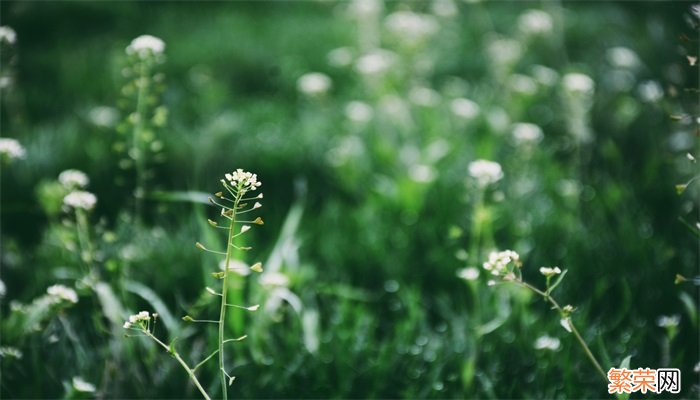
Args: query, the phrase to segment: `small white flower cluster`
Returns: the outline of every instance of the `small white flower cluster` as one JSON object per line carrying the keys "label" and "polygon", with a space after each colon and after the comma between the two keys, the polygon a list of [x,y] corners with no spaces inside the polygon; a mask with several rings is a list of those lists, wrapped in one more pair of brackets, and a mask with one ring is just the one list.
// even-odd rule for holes
{"label": "small white flower cluster", "polygon": [[90,192],[77,190],[73,191],[64,197],[63,202],[66,207],[76,209],[82,209],[88,211],[93,209],[96,204],[97,200],[96,196]]}
{"label": "small white flower cluster", "polygon": [[554,268],[548,267],[541,267],[539,270],[540,273],[546,277],[549,277],[560,274],[562,272],[559,267],[552,267]]}
{"label": "small white flower cluster", "polygon": [[457,98],[452,100],[450,104],[450,109],[454,115],[462,119],[466,120],[470,120],[476,117],[480,113],[480,108],[478,104],[473,101],[466,98]]}
{"label": "small white flower cluster", "polygon": [[661,316],[657,319],[656,324],[657,322],[657,326],[664,328],[675,327],[679,325],[680,321],[680,316],[678,315],[673,315],[669,316]]}
{"label": "small white flower cluster", "polygon": [[507,266],[512,263],[517,267],[521,266],[520,265],[520,258],[519,254],[514,251],[510,250],[504,250],[506,251],[496,252],[494,251],[490,253],[488,261],[483,264],[483,268],[488,271],[490,271],[492,275],[503,275],[508,272],[507,270]]}
{"label": "small white flower cluster", "polygon": [[371,106],[364,102],[358,101],[350,101],[345,107],[344,111],[347,118],[352,121],[360,123],[367,122],[371,120],[374,114],[374,110]]}
{"label": "small white flower cluster", "polygon": [[513,127],[512,136],[515,143],[519,145],[523,145],[534,144],[542,140],[543,134],[542,129],[537,125],[530,123],[516,123]]}
{"label": "small white flower cluster", "polygon": [[127,54],[135,54],[142,59],[146,58],[150,55],[161,55],[165,49],[165,42],[159,38],[151,35],[142,35],[132,40],[132,41],[126,49]]}
{"label": "small white flower cluster", "polygon": [[375,49],[357,58],[354,68],[362,75],[367,76],[375,76],[380,75],[388,71],[393,65],[396,59],[396,55],[391,51],[379,49]]}
{"label": "small white flower cluster", "polygon": [[25,157],[26,153],[24,148],[16,139],[8,138],[0,138],[0,157],[7,156],[10,160],[17,159],[21,159]]}
{"label": "small white flower cluster", "polygon": [[81,377],[79,376],[75,376],[77,377],[73,377],[72,382],[73,387],[76,391],[84,393],[91,393],[95,392],[96,388],[93,384],[88,382]]}
{"label": "small white flower cluster", "polygon": [[128,320],[124,323],[123,328],[128,329],[132,328],[135,325],[141,325],[145,322],[150,321],[151,317],[150,313],[147,311],[142,311],[136,314],[129,316]]}
{"label": "small white flower cluster", "polygon": [[331,79],[325,74],[316,72],[312,72],[302,75],[297,81],[297,89],[303,94],[309,96],[319,96],[328,92],[331,87]]}
{"label": "small white flower cluster", "polygon": [[545,335],[536,339],[534,344],[534,348],[538,350],[548,350],[555,351],[559,349],[560,345],[560,339],[556,338]]}
{"label": "small white flower cluster", "polygon": [[469,175],[477,181],[478,186],[483,188],[500,180],[503,176],[503,172],[500,164],[496,162],[480,159],[470,163],[468,167]]}
{"label": "small white flower cluster", "polygon": [[457,271],[457,276],[462,279],[469,281],[473,281],[479,278],[480,273],[478,269],[474,267],[466,267],[468,268],[464,268]]}
{"label": "small white flower cluster", "polygon": [[579,93],[583,94],[592,92],[594,89],[594,81],[587,75],[580,73],[567,73],[563,78],[563,83],[564,87],[568,92],[575,93]]}
{"label": "small white flower cluster", "polygon": [[252,191],[256,190],[257,188],[261,186],[261,182],[257,181],[257,175],[249,172],[244,171],[240,168],[233,172],[225,174],[226,180],[230,186],[238,190],[245,191],[251,190]]}
{"label": "small white flower cluster", "polygon": [[438,31],[439,25],[433,16],[425,14],[420,14],[409,11],[398,11],[386,16],[385,23],[387,30],[397,38],[409,44],[414,44],[423,41]]}
{"label": "small white flower cluster", "polygon": [[75,189],[82,188],[86,187],[89,183],[89,179],[86,174],[81,171],[73,169],[69,169],[64,171],[59,174],[58,179],[61,184],[68,189]]}
{"label": "small white flower cluster", "polygon": [[13,29],[8,26],[0,26],[0,42],[4,41],[11,45],[15,43],[17,37],[16,33]]}
{"label": "small white flower cluster", "polygon": [[57,284],[58,285],[53,285],[46,289],[49,295],[61,300],[69,302],[74,304],[78,302],[78,298],[77,294],[74,290],[63,285]]}
{"label": "small white flower cluster", "polygon": [[541,10],[532,9],[526,11],[518,17],[518,26],[521,32],[532,35],[545,34],[551,32],[553,28],[553,21],[551,15],[546,12]]}

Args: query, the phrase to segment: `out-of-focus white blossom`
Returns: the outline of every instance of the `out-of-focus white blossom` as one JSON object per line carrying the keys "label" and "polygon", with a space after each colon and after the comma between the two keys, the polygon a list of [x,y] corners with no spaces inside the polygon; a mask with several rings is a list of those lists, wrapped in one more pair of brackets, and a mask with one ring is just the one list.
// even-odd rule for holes
{"label": "out-of-focus white blossom", "polygon": [[520,259],[519,254],[511,250],[506,250],[500,252],[492,251],[489,255],[488,261],[483,264],[484,269],[494,275],[504,275],[507,271],[508,265],[512,263],[514,266],[519,267],[520,263]]}
{"label": "out-of-focus white blossom", "polygon": [[537,125],[530,123],[517,123],[513,125],[512,136],[515,143],[520,145],[531,144],[535,144],[542,140],[543,136],[542,129]]}
{"label": "out-of-focus white blossom", "polygon": [[541,267],[539,270],[540,273],[546,277],[550,277],[559,274],[561,274],[561,271],[559,267]]}
{"label": "out-of-focus white blossom", "polygon": [[665,316],[661,316],[656,320],[657,326],[664,328],[675,327],[679,326],[680,320],[680,316],[676,314],[676,315]]}
{"label": "out-of-focus white blossom", "polygon": [[409,175],[412,180],[416,182],[422,183],[426,183],[431,182],[436,178],[437,174],[436,170],[432,166],[424,164],[414,164],[409,167]]}
{"label": "out-of-focus white blossom", "polygon": [[90,192],[84,191],[73,191],[64,197],[63,202],[65,206],[76,209],[92,210],[96,204],[97,200],[96,196]]}
{"label": "out-of-focus white blossom", "polygon": [[331,80],[326,74],[315,72],[302,75],[297,81],[297,88],[302,93],[309,96],[318,96],[327,93],[331,86]]}
{"label": "out-of-focus white blossom", "polygon": [[289,284],[289,278],[285,274],[278,272],[271,271],[261,274],[259,281],[262,286],[269,287],[287,287]]}
{"label": "out-of-focus white blossom", "polygon": [[553,27],[553,20],[550,14],[544,11],[535,9],[531,9],[526,11],[518,17],[518,26],[521,32],[532,35],[546,34],[552,31]]}
{"label": "out-of-focus white blossom", "polygon": [[469,281],[473,281],[477,279],[480,275],[479,269],[474,267],[466,267],[468,268],[464,268],[457,271],[457,276],[462,279]]}
{"label": "out-of-focus white blossom", "polygon": [[559,74],[553,69],[540,65],[536,65],[532,67],[532,74],[536,81],[540,84],[546,86],[552,86],[556,84],[559,78]]}
{"label": "out-of-focus white blossom", "polygon": [[475,179],[480,187],[485,187],[498,181],[503,178],[503,173],[501,165],[496,162],[481,159],[469,163],[468,170],[470,176]]}
{"label": "out-of-focus white blossom", "polygon": [[0,42],[6,42],[11,45],[15,43],[16,41],[17,36],[15,30],[8,26],[0,26]]}
{"label": "out-of-focus white blossom", "polygon": [[560,339],[544,335],[536,339],[534,344],[534,348],[538,350],[548,350],[555,351],[560,348]]}
{"label": "out-of-focus white blossom", "polygon": [[591,93],[594,89],[594,82],[589,76],[582,73],[567,73],[563,78],[563,83],[564,87],[568,92],[575,93]]}
{"label": "out-of-focus white blossom", "polygon": [[385,17],[385,25],[390,34],[394,35],[398,39],[407,44],[414,44],[422,42],[438,31],[439,25],[433,16],[426,14],[421,14],[408,11],[397,11]]}
{"label": "out-of-focus white blossom", "polygon": [[430,88],[424,87],[413,87],[409,92],[409,100],[413,103],[420,106],[427,107],[433,107],[437,105],[440,101],[440,95],[434,90]]}
{"label": "out-of-focus white blossom", "polygon": [[468,120],[475,118],[480,112],[480,108],[478,104],[471,100],[464,98],[457,98],[452,100],[450,104],[450,109],[454,115],[458,117],[463,119]]}
{"label": "out-of-focus white blossom", "polygon": [[637,55],[634,51],[626,47],[619,46],[608,49],[606,53],[606,57],[610,64],[616,67],[621,68],[625,68],[632,69],[638,67],[640,63],[639,57]]}
{"label": "out-of-focus white blossom", "polygon": [[58,175],[58,180],[65,188],[70,189],[76,189],[85,188],[89,183],[89,179],[86,174],[81,171],[73,169],[69,169],[62,172]]}
{"label": "out-of-focus white blossom", "polygon": [[358,18],[365,18],[373,16],[381,12],[383,8],[383,3],[379,0],[353,0],[349,5],[348,10],[350,14]]}
{"label": "out-of-focus white blossom", "polygon": [[511,89],[515,92],[530,96],[536,94],[537,90],[537,85],[534,79],[526,75],[520,74],[514,74],[509,77],[508,84]]}
{"label": "out-of-focus white blossom", "polygon": [[126,49],[127,54],[136,54],[140,58],[145,58],[151,55],[162,55],[165,49],[165,42],[159,38],[151,35],[142,35],[132,40]]}
{"label": "out-of-focus white blossom", "polygon": [[331,50],[327,55],[327,60],[330,65],[334,67],[344,67],[348,66],[352,63],[354,58],[352,50],[348,47],[341,47]]}
{"label": "out-of-focus white blossom", "polygon": [[512,39],[499,38],[490,41],[487,46],[487,52],[491,60],[498,65],[509,65],[514,63],[522,56],[522,47],[520,43]]}
{"label": "out-of-focus white blossom", "polygon": [[77,377],[73,377],[72,382],[73,387],[76,391],[84,393],[91,393],[95,392],[96,389],[94,385],[84,380],[82,377],[76,376]]}
{"label": "out-of-focus white blossom", "polygon": [[10,138],[0,138],[0,157],[6,157],[11,160],[16,159],[21,159],[25,157],[26,153],[25,149],[16,139]]}
{"label": "out-of-focus white blossom", "polygon": [[351,101],[346,105],[344,109],[345,115],[349,120],[356,122],[367,122],[372,119],[374,112],[372,107],[366,103],[359,101]]}
{"label": "out-of-focus white blossom", "polygon": [[370,76],[381,75],[391,68],[395,61],[396,57],[394,53],[387,50],[379,49],[375,49],[359,57],[355,63],[355,68],[361,75]]}
{"label": "out-of-focus white blossom", "polygon": [[641,99],[646,102],[655,102],[663,98],[664,94],[663,90],[661,86],[658,82],[649,80],[641,83],[638,88],[638,92]]}
{"label": "out-of-focus white blossom", "polygon": [[112,107],[102,106],[98,106],[91,109],[88,114],[88,118],[90,122],[97,126],[102,127],[114,127],[118,121],[119,117],[119,113],[116,109]]}
{"label": "out-of-focus white blossom", "polygon": [[57,284],[58,285],[53,285],[47,288],[47,293],[51,296],[53,296],[61,300],[76,304],[78,302],[78,298],[77,294],[74,290],[63,285]]}
{"label": "out-of-focus white blossom", "polygon": [[437,16],[447,18],[452,17],[458,14],[458,10],[457,6],[453,0],[434,0],[431,4],[431,12]]}

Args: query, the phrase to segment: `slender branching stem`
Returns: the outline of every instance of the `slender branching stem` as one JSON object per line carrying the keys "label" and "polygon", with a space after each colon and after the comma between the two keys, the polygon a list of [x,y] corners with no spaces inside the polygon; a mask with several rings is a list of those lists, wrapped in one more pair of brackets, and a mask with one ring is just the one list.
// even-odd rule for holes
{"label": "slender branching stem", "polygon": [[[609,382],[606,374],[598,361],[584,340],[575,326],[572,320],[568,317],[567,323],[578,342],[597,371],[605,382]],[[555,308],[562,316],[566,316],[568,313],[559,305],[557,301],[550,296],[549,293],[541,291],[541,290],[519,279],[516,279],[511,281],[534,292],[541,296]]]}

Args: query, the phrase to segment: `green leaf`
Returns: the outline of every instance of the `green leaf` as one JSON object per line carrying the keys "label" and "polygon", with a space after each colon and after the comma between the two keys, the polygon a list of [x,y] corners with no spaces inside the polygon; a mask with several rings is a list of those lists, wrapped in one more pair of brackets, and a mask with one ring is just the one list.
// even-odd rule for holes
{"label": "green leaf", "polygon": [[564,270],[557,278],[555,282],[550,287],[548,291],[549,294],[552,295],[551,294],[554,290],[562,281],[568,270]]}
{"label": "green leaf", "polygon": [[686,184],[679,184],[675,185],[675,187],[676,190],[678,195],[679,195],[683,194],[686,189],[688,185]]}
{"label": "green leaf", "polygon": [[170,333],[171,334],[177,334],[179,331],[179,327],[176,319],[161,298],[150,288],[136,281],[125,281],[125,288],[126,290],[139,296],[148,302],[152,307],[154,311],[158,313],[160,318]]}
{"label": "green leaf", "polygon": [[[625,357],[622,362],[619,368],[622,369],[629,369],[630,365],[631,355]],[[630,396],[630,393],[620,393],[616,395],[617,400],[628,400]]]}
{"label": "green leaf", "polygon": [[176,354],[175,343],[178,338],[176,336],[170,343],[168,347],[168,352],[173,355]]}

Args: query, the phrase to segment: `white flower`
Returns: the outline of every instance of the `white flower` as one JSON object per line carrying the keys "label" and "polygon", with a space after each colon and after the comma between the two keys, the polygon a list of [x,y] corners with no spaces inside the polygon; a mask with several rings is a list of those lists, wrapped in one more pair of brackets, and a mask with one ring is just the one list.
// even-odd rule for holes
{"label": "white flower", "polygon": [[567,73],[563,78],[563,82],[564,88],[568,91],[572,93],[589,93],[593,91],[594,87],[594,81],[587,75],[580,73]]}
{"label": "white flower", "polygon": [[102,127],[111,127],[115,126],[118,121],[119,117],[119,113],[115,108],[106,106],[98,106],[91,109],[88,114],[88,118],[94,125]]}
{"label": "white flower", "polygon": [[560,323],[563,328],[570,333],[572,332],[571,322],[569,317],[565,317],[567,318],[562,318],[560,321]]}
{"label": "white flower", "polygon": [[543,275],[547,277],[550,277],[561,273],[561,270],[557,267],[549,268],[551,267],[540,267],[539,272]]}
{"label": "white flower", "polygon": [[639,85],[638,90],[639,95],[643,101],[648,102],[655,102],[663,98],[664,94],[663,90],[661,86],[658,82],[652,80],[643,82]]}
{"label": "white flower", "polygon": [[478,269],[474,267],[466,267],[468,268],[464,268],[457,271],[457,276],[462,279],[469,281],[477,280],[480,274],[480,273]]}
{"label": "white flower", "polygon": [[259,281],[261,285],[268,287],[285,287],[289,285],[289,278],[285,275],[279,272],[264,272],[260,277]]}
{"label": "white flower", "polygon": [[398,11],[386,16],[385,23],[387,30],[397,38],[409,44],[414,44],[423,41],[438,31],[439,25],[433,16],[425,14],[420,14],[409,11]]}
{"label": "white flower", "polygon": [[518,21],[518,26],[521,32],[532,35],[543,34],[551,32],[553,28],[553,21],[551,15],[544,11],[533,9],[532,10],[528,10],[519,16]]}
{"label": "white flower", "polygon": [[470,163],[468,167],[469,175],[476,180],[480,187],[485,187],[498,181],[503,177],[503,172],[500,164],[496,162],[480,159]]}
{"label": "white flower", "polygon": [[542,65],[536,65],[532,67],[532,74],[538,83],[545,86],[552,86],[556,83],[559,78],[559,74],[555,70]]}
{"label": "white flower", "polygon": [[244,233],[251,229],[251,226],[249,225],[243,225],[241,228],[240,233]]}
{"label": "white flower", "polygon": [[23,357],[23,353],[18,349],[10,346],[4,346],[0,347],[0,358],[10,357],[18,359],[20,359]]}
{"label": "white flower", "polygon": [[468,120],[472,119],[478,115],[480,111],[480,108],[478,104],[468,99],[464,98],[457,98],[452,100],[450,104],[450,109],[455,116],[463,119]]}
{"label": "white flower", "polygon": [[308,73],[300,77],[297,81],[297,88],[302,93],[309,96],[316,96],[325,94],[331,88],[331,79],[323,73],[313,72],[312,73]]}
{"label": "white flower", "polygon": [[380,12],[382,8],[382,3],[378,0],[353,0],[349,6],[348,11],[353,15],[359,18],[365,18],[370,17]]}
{"label": "white flower", "polygon": [[620,68],[626,68],[631,69],[637,67],[640,63],[639,59],[636,53],[632,50],[626,47],[618,46],[620,47],[614,47],[607,50],[606,56],[609,62],[614,66]]}
{"label": "white flower", "polygon": [[151,35],[142,35],[132,40],[132,41],[126,49],[127,54],[137,54],[139,58],[145,58],[151,55],[159,55],[163,53],[165,49],[165,42],[159,38]]}
{"label": "white flower", "polygon": [[525,95],[534,95],[537,91],[537,85],[534,79],[526,75],[518,74],[514,74],[509,77],[508,82],[509,87],[515,92]]}
{"label": "white flower", "polygon": [[453,0],[434,0],[431,5],[431,12],[440,17],[449,18],[447,17],[452,17],[458,14],[458,8]]}
{"label": "white flower", "polygon": [[423,87],[413,87],[409,92],[409,100],[413,103],[420,106],[427,107],[434,107],[439,103],[440,99],[440,95],[434,90],[429,88]]}
{"label": "white flower", "polygon": [[8,26],[0,26],[0,42],[4,41],[11,45],[15,43],[16,41],[16,33],[13,29]]}
{"label": "white flower", "polygon": [[261,186],[261,182],[257,181],[257,175],[249,172],[244,171],[240,168],[233,172],[225,174],[226,181],[228,181],[228,184],[236,190],[240,191],[245,192],[249,190],[253,191]]}
{"label": "white flower", "polygon": [[0,156],[7,156],[10,160],[17,159],[21,159],[25,157],[26,152],[24,148],[16,139],[8,138],[0,138]]}
{"label": "white flower", "polygon": [[373,116],[374,112],[373,108],[366,103],[359,101],[350,101],[346,106],[344,111],[347,118],[354,122],[368,122]]}
{"label": "white flower", "polygon": [[74,290],[63,285],[58,284],[51,286],[46,290],[48,294],[55,297],[68,302],[74,303],[74,304],[78,302],[78,298],[77,294]]}
{"label": "white flower", "polygon": [[519,267],[520,265],[520,259],[519,254],[514,251],[510,250],[504,250],[506,251],[496,252],[494,251],[490,253],[488,261],[483,264],[483,268],[488,271],[495,275],[504,275],[507,271],[507,266],[512,263],[514,266]]}
{"label": "white flower", "polygon": [[669,316],[660,316],[656,321],[658,326],[663,328],[674,327],[678,326],[680,322],[680,316],[678,315],[673,315]]}
{"label": "white flower", "polygon": [[534,144],[542,140],[543,134],[541,128],[537,125],[530,123],[516,123],[513,127],[512,135],[515,142],[520,145],[525,144]]}
{"label": "white flower", "polygon": [[129,316],[128,320],[124,323],[123,328],[127,329],[131,328],[135,325],[141,325],[145,322],[150,321],[151,317],[148,311],[142,311],[138,313]]}
{"label": "white flower", "polygon": [[538,338],[537,338],[534,344],[534,348],[538,350],[542,350],[543,349],[555,351],[559,349],[560,345],[560,339],[544,335]]}
{"label": "white flower", "polygon": [[519,42],[511,39],[498,38],[500,39],[495,39],[489,42],[487,50],[489,56],[497,65],[508,65],[513,63],[521,57],[522,51],[522,47]]}
{"label": "white flower", "polygon": [[77,376],[79,377],[73,377],[72,381],[73,387],[76,391],[86,393],[90,393],[95,392],[96,389],[94,385],[86,381],[81,377]]}
{"label": "white flower", "polygon": [[416,182],[423,183],[427,183],[431,182],[436,178],[437,174],[436,170],[432,166],[423,164],[414,164],[409,167],[409,175],[412,180]]}
{"label": "white flower", "polygon": [[6,293],[6,286],[2,280],[0,280],[0,298],[4,297]]}
{"label": "white flower", "polygon": [[59,174],[58,179],[61,184],[68,189],[72,189],[83,188],[87,186],[89,182],[89,179],[86,174],[81,171],[73,169],[69,169],[64,171]]}
{"label": "white flower", "polygon": [[396,57],[392,52],[380,49],[375,49],[359,57],[355,63],[355,68],[361,75],[371,76],[383,74],[392,66]]}
{"label": "white flower", "polygon": [[89,210],[93,209],[97,201],[96,195],[86,191],[73,191],[64,197],[63,202],[65,206],[76,209],[80,209]]}

